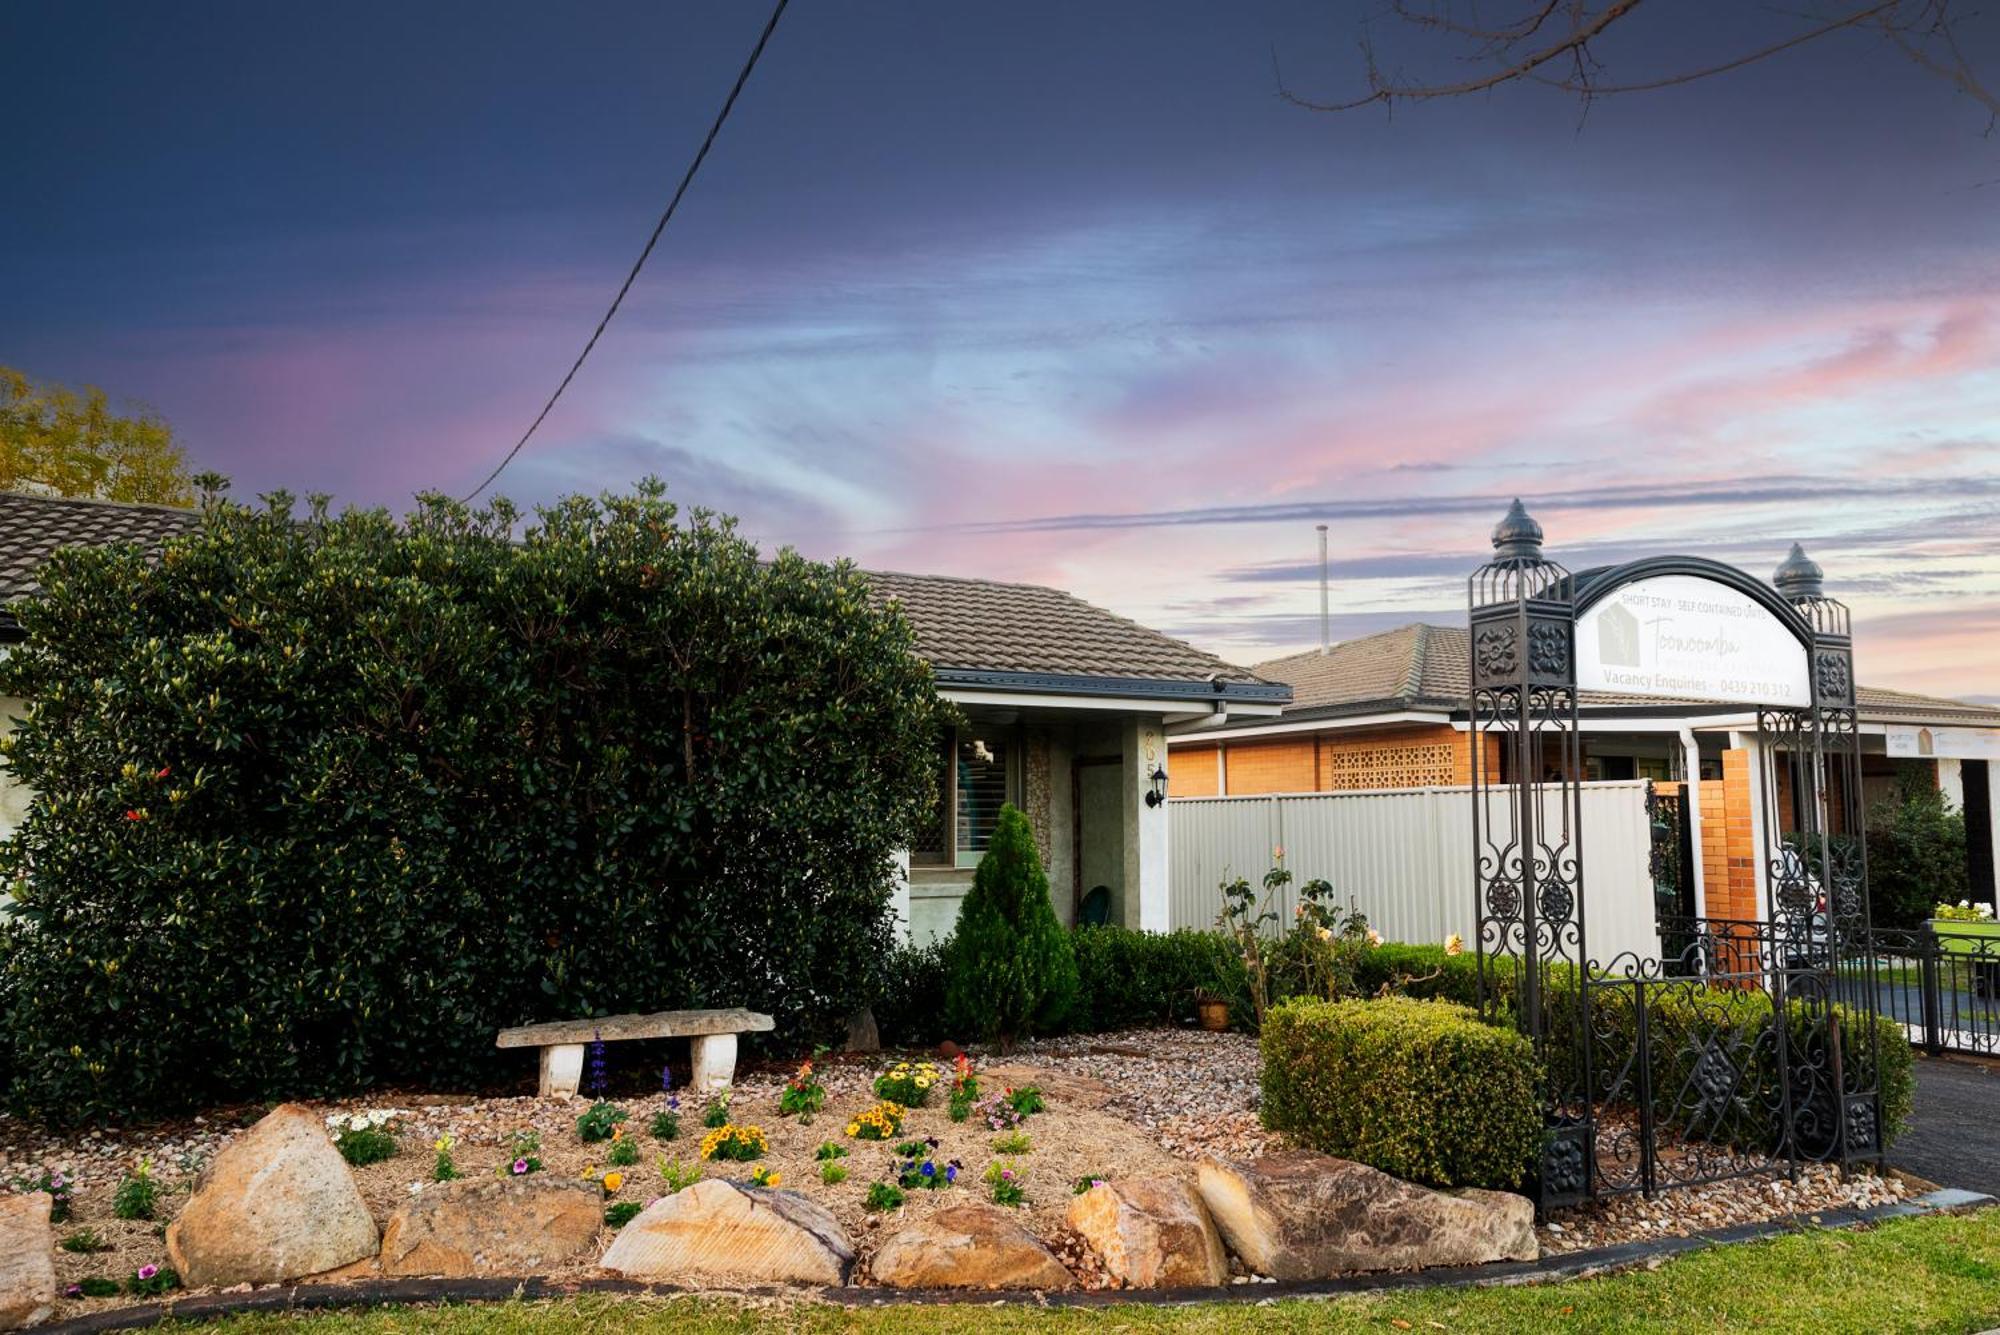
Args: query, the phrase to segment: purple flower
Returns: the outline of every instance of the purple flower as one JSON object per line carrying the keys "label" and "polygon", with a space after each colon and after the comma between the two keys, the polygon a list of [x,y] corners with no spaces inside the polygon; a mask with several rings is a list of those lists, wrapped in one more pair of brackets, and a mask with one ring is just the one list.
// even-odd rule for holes
{"label": "purple flower", "polygon": [[157,1276],[159,1269],[156,1264],[148,1264],[140,1267],[137,1272],[138,1279],[142,1281],[149,1281]]}
{"label": "purple flower", "polygon": [[664,1093],[672,1094],[673,1084],[670,1065],[663,1065],[661,1086]]}
{"label": "purple flower", "polygon": [[948,1184],[954,1182],[958,1171],[957,1166],[954,1164],[947,1166],[945,1173],[945,1177]]}
{"label": "purple flower", "polygon": [[936,1167],[934,1163],[927,1161],[922,1165],[921,1172],[923,1176],[928,1178],[936,1176]]}
{"label": "purple flower", "polygon": [[1014,1175],[1012,1169],[1003,1169],[1000,1176],[1004,1180],[1011,1181]]}
{"label": "purple flower", "polygon": [[72,1299],[76,1299],[82,1297],[82,1292],[81,1285],[73,1283],[67,1286],[65,1290],[65,1297]]}
{"label": "purple flower", "polygon": [[528,1170],[528,1165],[525,1158],[515,1160],[512,1166],[513,1175],[524,1175]]}

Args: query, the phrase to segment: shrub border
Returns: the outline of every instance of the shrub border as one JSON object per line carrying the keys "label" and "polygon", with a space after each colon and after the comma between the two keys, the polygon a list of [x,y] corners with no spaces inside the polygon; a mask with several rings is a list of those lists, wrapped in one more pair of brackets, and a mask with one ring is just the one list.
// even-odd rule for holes
{"label": "shrub border", "polygon": [[2000,1204],[1992,1195],[1957,1189],[1938,1189],[1903,1202],[1858,1210],[1828,1210],[1565,1254],[1532,1262],[1509,1262],[1408,1272],[1381,1272],[1330,1279],[1179,1289],[1082,1291],[946,1289],[899,1290],[856,1286],[812,1288],[774,1286],[710,1289],[606,1278],[565,1281],[531,1278],[410,1279],[274,1287],[249,1293],[215,1294],[104,1311],[34,1328],[41,1335],[96,1335],[100,1332],[148,1328],[169,1320],[198,1322],[245,1314],[552,1299],[594,1294],[670,1297],[812,1297],[838,1306],[1026,1304],[1053,1307],[1181,1306],[1493,1284],[1559,1282],[1632,1269],[1705,1248],[1760,1240],[1808,1229],[1845,1230],[1898,1218],[1970,1211]]}

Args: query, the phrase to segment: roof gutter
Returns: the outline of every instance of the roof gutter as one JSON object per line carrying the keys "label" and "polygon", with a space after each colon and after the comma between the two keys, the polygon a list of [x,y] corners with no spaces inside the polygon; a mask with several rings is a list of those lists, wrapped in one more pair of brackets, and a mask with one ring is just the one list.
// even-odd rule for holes
{"label": "roof gutter", "polygon": [[1264,682],[1227,682],[1217,679],[1197,681],[933,667],[933,677],[940,688],[1034,694],[1153,699],[1166,701],[1237,702],[1276,705],[1288,704],[1293,697],[1290,686]]}

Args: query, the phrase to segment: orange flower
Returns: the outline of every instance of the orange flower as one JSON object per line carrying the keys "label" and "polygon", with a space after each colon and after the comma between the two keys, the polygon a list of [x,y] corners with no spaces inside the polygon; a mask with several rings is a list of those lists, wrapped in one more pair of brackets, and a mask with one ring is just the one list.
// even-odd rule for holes
{"label": "orange flower", "polygon": [[124,816],[125,820],[129,822],[136,822],[144,820],[147,817],[143,811],[136,809],[127,809]]}

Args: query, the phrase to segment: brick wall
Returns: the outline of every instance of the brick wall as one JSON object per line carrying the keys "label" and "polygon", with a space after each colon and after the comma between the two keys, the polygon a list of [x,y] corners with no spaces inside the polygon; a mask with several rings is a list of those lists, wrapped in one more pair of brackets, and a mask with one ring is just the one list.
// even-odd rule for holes
{"label": "brick wall", "polygon": [[[1471,738],[1444,724],[1366,733],[1327,732],[1174,747],[1171,793],[1183,797],[1218,796],[1216,754],[1222,751],[1227,795],[1460,785],[1471,782]],[[1498,780],[1500,738],[1490,735],[1480,739],[1487,757],[1487,778]]]}

